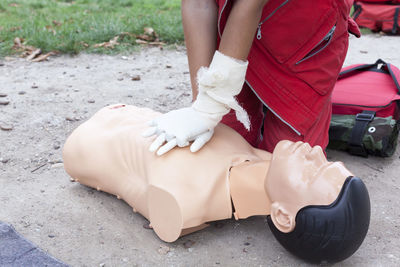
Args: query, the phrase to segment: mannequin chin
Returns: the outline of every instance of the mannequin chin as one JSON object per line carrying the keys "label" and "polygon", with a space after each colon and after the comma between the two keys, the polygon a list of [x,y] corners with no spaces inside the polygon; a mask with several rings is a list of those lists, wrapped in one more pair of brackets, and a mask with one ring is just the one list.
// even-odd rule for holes
{"label": "mannequin chin", "polygon": [[[359,246],[363,240],[368,229],[369,221],[369,203],[368,192],[360,179],[356,178],[339,162],[328,162],[319,146],[312,148],[307,144],[302,142],[280,141],[272,154],[252,147],[238,134],[225,125],[218,125],[211,141],[199,151],[195,153],[190,152],[189,148],[176,148],[161,157],[147,151],[152,140],[144,139],[141,134],[147,127],[146,122],[160,115],[152,110],[121,104],[104,107],[91,118],[76,129],[67,140],[63,151],[64,165],[67,172],[78,182],[115,195],[124,200],[142,215],[148,219],[157,235],[166,242],[173,242],[180,236],[204,228],[207,222],[231,218],[233,213],[236,220],[258,215],[270,215],[268,220],[271,230],[282,245],[297,256],[310,261],[338,261],[350,256]],[[330,232],[330,236],[322,236],[321,232]],[[312,252],[317,249],[322,252],[317,255]],[[351,228],[345,228],[342,224],[346,222]],[[310,218],[317,223],[310,226]],[[331,223],[335,225],[334,231],[330,227]],[[344,208],[353,207],[349,211]]]}

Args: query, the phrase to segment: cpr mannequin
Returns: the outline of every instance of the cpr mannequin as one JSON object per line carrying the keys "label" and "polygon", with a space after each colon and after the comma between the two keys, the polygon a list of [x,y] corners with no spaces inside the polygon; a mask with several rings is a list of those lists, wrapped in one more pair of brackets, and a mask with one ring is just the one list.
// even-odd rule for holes
{"label": "cpr mannequin", "polygon": [[[284,141],[279,143],[273,154],[251,147],[242,137],[227,126],[217,125],[214,136],[204,148],[193,154],[188,147],[176,148],[161,157],[149,152],[148,147],[153,140],[144,138],[140,135],[147,127],[147,122],[160,115],[154,111],[127,105],[119,104],[103,108],[91,118],[76,129],[67,140],[63,151],[64,165],[67,172],[77,181],[88,186],[113,194],[127,202],[131,207],[149,220],[156,234],[164,241],[172,242],[182,235],[203,228],[205,223],[228,218],[242,219],[257,215],[270,215],[270,227],[283,237],[297,230],[296,224],[300,213],[311,205],[315,206],[328,207],[338,201],[349,181],[360,185],[357,192],[361,190],[362,202],[353,212],[363,211],[365,215],[349,214],[360,218],[363,224],[362,231],[357,232],[357,242],[354,242],[353,232],[340,232],[340,245],[334,245],[336,256],[329,257],[323,253],[323,257],[316,260],[338,261],[349,256],[359,247],[368,229],[369,217],[369,203],[368,194],[363,183],[352,175],[340,162],[328,163],[320,147],[311,148],[307,143]],[[315,255],[308,256],[297,255],[305,259],[315,260]],[[346,244],[351,244],[344,252],[338,250]],[[320,244],[306,250],[306,254]]]}

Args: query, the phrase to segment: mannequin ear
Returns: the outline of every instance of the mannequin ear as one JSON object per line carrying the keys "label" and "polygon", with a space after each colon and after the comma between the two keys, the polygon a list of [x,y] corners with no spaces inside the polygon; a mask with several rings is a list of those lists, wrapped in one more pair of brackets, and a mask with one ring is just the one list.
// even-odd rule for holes
{"label": "mannequin ear", "polygon": [[294,216],[287,212],[285,208],[282,207],[278,202],[274,202],[271,206],[271,214],[270,214],[272,221],[277,229],[282,232],[284,233],[288,233],[292,231],[295,227],[295,220]]}

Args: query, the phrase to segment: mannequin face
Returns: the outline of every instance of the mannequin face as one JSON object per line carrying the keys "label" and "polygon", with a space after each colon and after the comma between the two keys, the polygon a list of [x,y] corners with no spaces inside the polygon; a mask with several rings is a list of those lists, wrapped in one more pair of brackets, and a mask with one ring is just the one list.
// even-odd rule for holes
{"label": "mannequin face", "polygon": [[353,175],[339,162],[328,162],[320,146],[311,147],[308,143],[299,142],[281,141],[275,148],[270,166],[265,183],[265,189],[271,200],[271,218],[278,229],[285,233],[292,231],[295,226],[295,218],[298,211],[302,208],[309,205],[329,205],[337,198],[344,182],[347,177]]}

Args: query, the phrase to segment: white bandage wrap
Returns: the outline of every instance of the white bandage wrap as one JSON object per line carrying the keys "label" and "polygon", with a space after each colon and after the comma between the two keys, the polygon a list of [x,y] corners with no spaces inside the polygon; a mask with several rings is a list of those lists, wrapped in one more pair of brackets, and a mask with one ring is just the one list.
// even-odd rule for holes
{"label": "white bandage wrap", "polygon": [[[247,112],[240,106],[235,97],[241,90],[245,81],[245,77],[247,69],[248,62],[232,58],[216,51],[208,69],[204,67],[199,70],[197,77],[199,88],[199,94],[198,99],[193,103],[193,108],[205,113],[219,113],[223,115],[227,114],[231,108],[235,111],[236,117],[244,126],[248,130],[250,130],[250,121]],[[214,105],[215,102],[225,105]]]}

